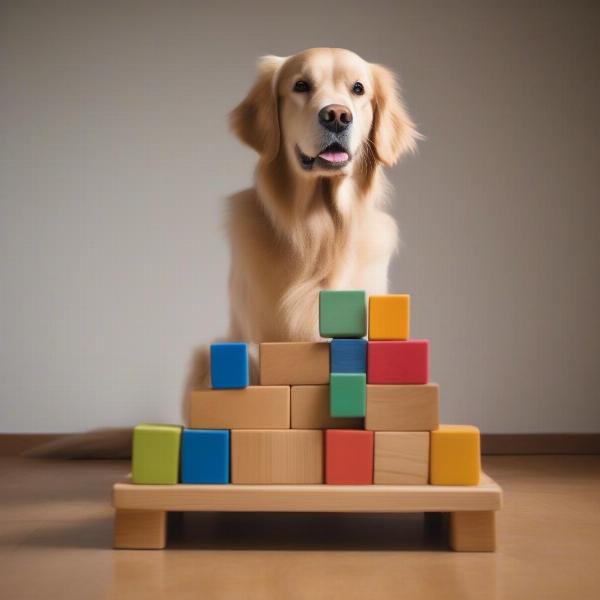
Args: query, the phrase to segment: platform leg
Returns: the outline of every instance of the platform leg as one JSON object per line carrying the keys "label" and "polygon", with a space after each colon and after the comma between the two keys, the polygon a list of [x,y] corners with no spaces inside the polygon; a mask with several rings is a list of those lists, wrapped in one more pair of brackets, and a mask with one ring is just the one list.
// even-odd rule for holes
{"label": "platform leg", "polygon": [[163,511],[117,509],[115,513],[114,534],[114,548],[121,549],[161,549],[165,547],[166,543],[167,521],[167,513]]}
{"label": "platform leg", "polygon": [[491,552],[495,550],[496,546],[495,515],[495,511],[462,511],[450,513],[450,545],[453,550],[458,551],[470,551]]}

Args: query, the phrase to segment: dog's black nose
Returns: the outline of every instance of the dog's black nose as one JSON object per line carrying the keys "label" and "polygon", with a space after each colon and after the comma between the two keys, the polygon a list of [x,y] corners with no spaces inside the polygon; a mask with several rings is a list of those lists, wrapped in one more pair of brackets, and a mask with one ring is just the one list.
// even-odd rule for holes
{"label": "dog's black nose", "polygon": [[353,117],[349,108],[343,105],[337,104],[330,104],[321,109],[318,115],[320,124],[328,130],[335,133],[343,131],[352,123]]}

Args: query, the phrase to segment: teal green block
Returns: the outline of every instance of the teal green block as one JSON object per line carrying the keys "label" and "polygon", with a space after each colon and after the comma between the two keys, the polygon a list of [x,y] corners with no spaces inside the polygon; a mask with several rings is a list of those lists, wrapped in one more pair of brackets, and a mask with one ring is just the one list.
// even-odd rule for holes
{"label": "teal green block", "polygon": [[366,335],[366,293],[362,290],[324,290],[320,292],[319,305],[319,316],[320,336],[327,338],[360,338]]}
{"label": "teal green block", "polygon": [[181,434],[181,427],[170,425],[140,424],[134,428],[133,437],[132,462],[132,480],[134,484],[177,484],[179,479],[179,469]]}
{"label": "teal green block", "polygon": [[365,417],[366,409],[366,373],[330,373],[330,415],[333,417]]}

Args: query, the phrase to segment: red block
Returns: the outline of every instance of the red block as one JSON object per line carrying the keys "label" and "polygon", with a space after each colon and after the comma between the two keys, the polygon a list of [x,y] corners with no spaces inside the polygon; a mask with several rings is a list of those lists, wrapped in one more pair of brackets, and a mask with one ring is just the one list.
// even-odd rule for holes
{"label": "red block", "polygon": [[326,456],[325,483],[330,484],[373,484],[373,476],[374,435],[372,431],[339,429],[337,430],[326,430]]}
{"label": "red block", "polygon": [[429,370],[429,340],[408,340],[406,341],[369,341],[367,359],[367,384],[428,384]]}

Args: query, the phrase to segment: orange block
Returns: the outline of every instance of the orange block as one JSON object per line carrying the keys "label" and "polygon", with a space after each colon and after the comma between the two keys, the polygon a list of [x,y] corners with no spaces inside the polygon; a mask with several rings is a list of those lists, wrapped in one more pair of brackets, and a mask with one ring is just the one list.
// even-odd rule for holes
{"label": "orange block", "polygon": [[373,431],[338,429],[338,430],[326,430],[326,475],[325,480],[327,484],[373,484],[374,437]]}
{"label": "orange block", "polygon": [[369,296],[369,340],[379,340],[383,341],[396,340],[407,340],[410,336],[410,295],[404,294],[397,294],[393,295]]}

